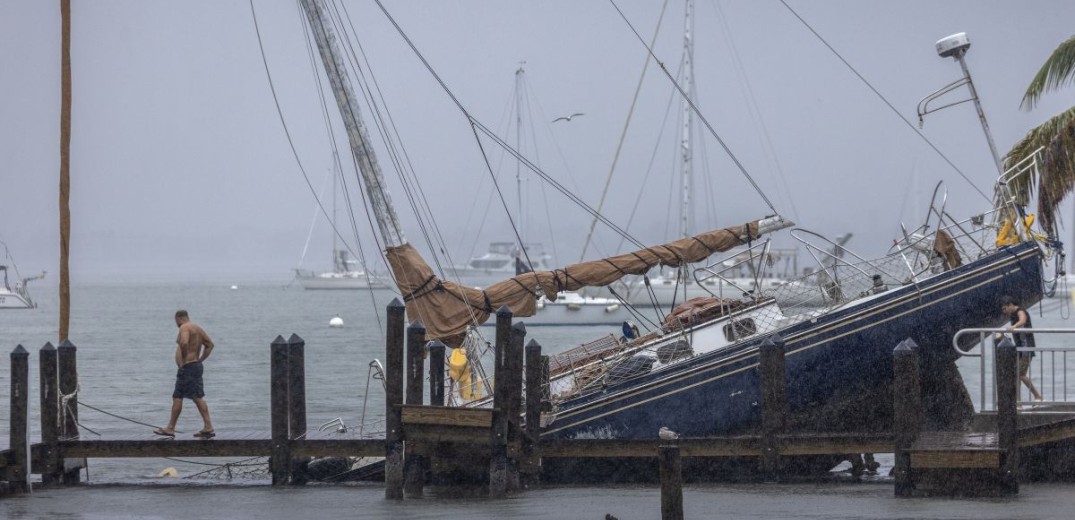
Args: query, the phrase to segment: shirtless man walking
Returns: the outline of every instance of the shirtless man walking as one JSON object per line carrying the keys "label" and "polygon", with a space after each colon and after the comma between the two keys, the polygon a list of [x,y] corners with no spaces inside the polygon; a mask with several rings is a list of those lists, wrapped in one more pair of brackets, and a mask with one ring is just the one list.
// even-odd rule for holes
{"label": "shirtless man walking", "polygon": [[183,406],[183,399],[188,398],[194,402],[204,422],[203,429],[193,435],[198,438],[211,438],[215,436],[207,405],[204,399],[202,362],[209,357],[215,346],[204,329],[190,320],[186,310],[178,310],[175,315],[175,322],[179,329],[175,359],[178,368],[169,423],[166,427],[154,429],[154,434],[170,437],[175,437],[175,428]]}

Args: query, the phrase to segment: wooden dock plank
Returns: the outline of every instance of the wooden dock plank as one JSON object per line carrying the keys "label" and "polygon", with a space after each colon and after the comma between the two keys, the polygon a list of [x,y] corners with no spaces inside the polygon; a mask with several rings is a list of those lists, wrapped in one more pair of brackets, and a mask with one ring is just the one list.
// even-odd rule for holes
{"label": "wooden dock plank", "polygon": [[404,425],[430,425],[487,428],[492,426],[493,409],[483,408],[468,408],[413,405],[402,405],[401,409],[402,421]]}
{"label": "wooden dock plank", "polygon": [[87,457],[92,458],[107,457],[181,457],[200,456],[204,457],[265,456],[269,455],[271,450],[271,441],[267,439],[258,440],[210,439],[206,440],[97,440],[61,441],[59,445],[65,457]]}
{"label": "wooden dock plank", "polygon": [[1070,439],[1075,438],[1075,419],[1067,419],[1056,422],[1018,429],[1017,440],[1019,447],[1025,447]]}

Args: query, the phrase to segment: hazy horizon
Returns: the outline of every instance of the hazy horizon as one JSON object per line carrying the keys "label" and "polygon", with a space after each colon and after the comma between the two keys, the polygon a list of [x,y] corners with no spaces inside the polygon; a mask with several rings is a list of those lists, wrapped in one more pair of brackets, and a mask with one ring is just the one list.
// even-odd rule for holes
{"label": "hazy horizon", "polygon": [[[295,268],[330,270],[332,237],[322,217],[311,230],[316,204],[307,181],[329,208],[332,143],[346,151],[345,138],[327,136],[314,75],[322,66],[309,58],[302,14],[293,2],[254,2],[258,31],[247,0],[181,2],[120,0],[72,5],[73,102],[71,271],[73,284],[124,282],[288,283]],[[948,211],[965,219],[989,204],[883,104],[782,3],[698,1],[694,23],[697,105],[783,216],[829,237],[853,232],[849,248],[870,257],[884,252],[904,224],[916,227],[937,181],[949,188]],[[522,151],[583,200],[595,206],[602,192],[646,55],[642,45],[609,2],[440,2],[386,2],[387,8],[467,110],[514,145],[516,129],[511,113],[516,68],[525,67],[529,125]],[[1046,95],[1032,112],[1018,108],[1024,89],[1050,52],[1074,33],[1075,3],[1058,0],[1026,3],[974,1],[871,3],[845,2],[787,2],[913,124],[918,100],[962,76],[957,62],[936,56],[936,40],[965,30],[973,44],[966,59],[1002,155],[1028,130],[1071,106],[1071,87]],[[525,207],[517,225],[526,240],[544,243],[558,266],[577,262],[591,218],[529,174],[519,179],[524,195],[516,195],[515,166],[484,138],[484,158],[466,121],[373,3],[356,0],[343,3],[402,142],[455,264],[482,253],[489,242],[515,239],[499,201],[491,195],[486,159],[497,173],[509,208]],[[23,276],[49,272],[31,291],[54,287],[58,276],[59,2],[12,2],[0,6],[0,63],[8,73],[0,101],[0,231]],[[618,224],[645,244],[675,240],[678,228],[677,162],[678,116],[671,83],[651,61],[603,213]],[[693,231],[737,224],[772,213],[706,131],[696,131]],[[971,103],[927,115],[922,132],[987,194],[997,174]],[[669,2],[654,50],[674,75],[680,61],[683,38],[683,1]],[[384,147],[377,150],[406,234],[421,251],[430,252]],[[385,270],[356,191],[354,173],[347,174],[357,232],[341,222],[350,243],[358,236],[372,269]],[[663,4],[616,2],[645,40],[652,38]],[[630,250],[617,235],[600,226],[586,259]],[[303,178],[277,113],[277,102],[307,177]],[[777,247],[795,246],[786,233],[773,239]],[[551,119],[578,112],[586,114],[563,123]],[[362,107],[373,134],[378,133],[368,107]],[[273,97],[259,44],[272,75]],[[351,220],[341,199],[340,220]],[[333,126],[340,120],[329,98]]]}

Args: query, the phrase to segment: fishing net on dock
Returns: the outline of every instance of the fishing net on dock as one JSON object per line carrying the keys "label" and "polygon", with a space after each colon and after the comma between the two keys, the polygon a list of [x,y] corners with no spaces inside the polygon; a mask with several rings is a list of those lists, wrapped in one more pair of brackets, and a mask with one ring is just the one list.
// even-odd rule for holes
{"label": "fishing net on dock", "polygon": [[[253,481],[270,479],[269,457],[260,456],[223,463],[217,463],[191,460],[169,459],[178,462],[207,468],[183,477],[192,480],[235,481]],[[303,460],[308,477],[312,480],[331,482],[350,479],[344,477],[364,474],[363,468],[377,463],[378,459],[359,457],[320,457]],[[340,417],[322,424],[317,431],[310,433],[312,439],[314,435],[321,439],[337,437],[373,439],[385,437],[385,421],[383,417],[367,420],[356,426],[348,426]]]}

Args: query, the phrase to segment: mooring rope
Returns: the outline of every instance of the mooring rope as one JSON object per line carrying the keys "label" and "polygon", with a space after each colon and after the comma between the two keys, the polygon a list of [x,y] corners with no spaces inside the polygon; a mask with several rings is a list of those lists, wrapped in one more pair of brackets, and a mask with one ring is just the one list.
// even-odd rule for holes
{"label": "mooring rope", "polygon": [[[115,414],[93,406],[83,402],[79,400],[76,400],[77,404],[81,405],[104,414],[126,421],[136,424],[153,428],[160,428],[160,426],[152,424],[142,422],[126,417]],[[175,431],[180,432],[179,429]]]}

